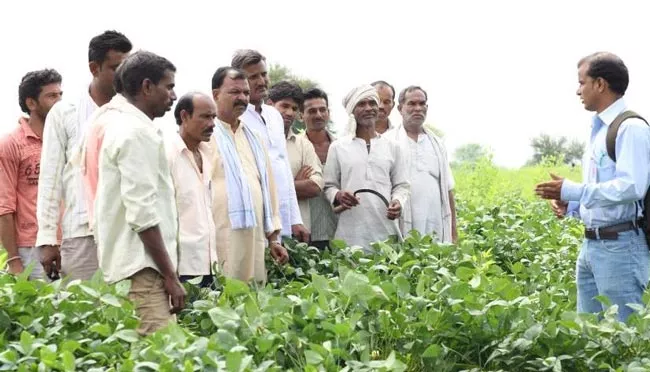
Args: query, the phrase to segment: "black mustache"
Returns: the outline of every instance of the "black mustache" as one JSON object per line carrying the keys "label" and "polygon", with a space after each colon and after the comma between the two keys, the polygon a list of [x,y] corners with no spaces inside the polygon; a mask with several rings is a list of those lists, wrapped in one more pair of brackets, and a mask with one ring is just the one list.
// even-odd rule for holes
{"label": "black mustache", "polygon": [[238,100],[239,101],[235,101],[234,104],[235,108],[237,106],[242,106],[246,107],[247,105],[248,104],[244,101]]}

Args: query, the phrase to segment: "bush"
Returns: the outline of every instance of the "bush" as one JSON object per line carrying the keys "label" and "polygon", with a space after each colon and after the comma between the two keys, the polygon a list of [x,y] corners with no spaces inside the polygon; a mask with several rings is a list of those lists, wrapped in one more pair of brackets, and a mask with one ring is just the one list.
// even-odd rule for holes
{"label": "bush", "polygon": [[336,241],[332,250],[323,252],[299,243],[291,246],[291,265],[280,267],[268,261],[269,281],[263,289],[219,276],[216,291],[201,290],[188,286],[196,300],[187,306],[177,324],[146,338],[139,338],[134,330],[137,324],[132,305],[124,298],[128,284],[105,286],[99,280],[62,287],[56,284],[28,282],[24,275],[17,278],[6,275],[0,277],[0,339],[2,370],[239,371],[560,371],[640,371],[650,369],[650,313],[647,306],[638,306],[639,312],[631,316],[626,324],[616,321],[616,306],[598,315],[576,314],[574,269],[580,238],[580,226],[576,220],[555,220],[545,202],[534,200],[530,191],[537,178],[544,179],[548,168],[529,168],[511,182],[512,172],[481,164],[475,170],[478,174],[457,172],[460,246],[435,244],[430,237],[411,232],[402,243],[378,242],[369,256]]}

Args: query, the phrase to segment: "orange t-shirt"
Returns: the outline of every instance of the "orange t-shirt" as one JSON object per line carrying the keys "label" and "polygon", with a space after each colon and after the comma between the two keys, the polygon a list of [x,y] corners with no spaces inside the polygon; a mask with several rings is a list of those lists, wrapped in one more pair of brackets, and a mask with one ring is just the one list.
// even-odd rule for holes
{"label": "orange t-shirt", "polygon": [[18,247],[33,247],[36,241],[36,236],[38,228],[36,214],[36,210],[42,139],[36,135],[30,127],[26,118],[20,118],[18,127],[0,140],[0,215],[15,213],[16,235],[16,243]]}

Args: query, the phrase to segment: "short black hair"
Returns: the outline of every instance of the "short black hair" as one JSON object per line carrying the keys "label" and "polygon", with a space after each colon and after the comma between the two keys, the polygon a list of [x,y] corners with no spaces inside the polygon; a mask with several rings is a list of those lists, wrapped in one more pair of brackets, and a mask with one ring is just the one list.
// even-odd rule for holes
{"label": "short black hair", "polygon": [[629,75],[628,70],[621,58],[614,54],[609,52],[596,52],[581,59],[578,63],[578,68],[580,68],[583,64],[588,63],[587,75],[594,79],[603,78],[608,84],[611,91],[618,95],[623,96],[626,92],[629,82]]}
{"label": "short black hair", "polygon": [[176,72],[176,68],[168,59],[151,52],[141,50],[131,55],[125,59],[121,65],[119,76],[121,84],[116,84],[116,88],[122,88],[123,92],[132,97],[141,91],[143,81],[147,79],[151,80],[154,84],[158,84],[164,76],[166,71]]}
{"label": "short black hair", "polygon": [[422,91],[425,97],[425,100],[428,100],[428,96],[426,91],[422,88],[419,86],[412,85],[407,87],[400,92],[398,102],[400,105],[404,104],[404,103],[406,99],[406,94],[415,91]]}
{"label": "short black hair", "polygon": [[270,88],[268,97],[273,103],[278,102],[285,99],[292,99],[301,109],[304,101],[302,89],[296,84],[289,81],[282,81],[275,84]]}
{"label": "short black hair", "polygon": [[393,101],[395,100],[396,92],[393,86],[387,82],[383,80],[379,80],[372,83],[371,82],[371,86],[375,87],[380,86],[386,86],[390,88],[392,92],[392,97]]}
{"label": "short black hair", "polygon": [[224,82],[226,77],[230,75],[231,78],[235,80],[246,80],[246,76],[244,72],[240,69],[234,67],[228,66],[222,66],[224,67],[219,67],[213,75],[212,80],[212,89],[220,89]]}
{"label": "short black hair", "polygon": [[327,106],[329,106],[328,97],[326,93],[322,90],[318,88],[313,88],[309,89],[303,93],[303,102],[305,102],[308,100],[321,98],[325,100]]}
{"label": "short black hair", "polygon": [[266,58],[262,54],[255,50],[249,49],[242,49],[236,51],[233,57],[231,62],[231,66],[238,69],[243,69],[250,65],[256,64],[262,61],[266,61]]}
{"label": "short black hair", "polygon": [[29,109],[25,101],[30,98],[37,100],[44,86],[55,83],[62,83],[62,76],[55,69],[43,69],[29,72],[23,77],[19,86],[19,105],[22,111],[27,114],[30,114]]}
{"label": "short black hair", "polygon": [[176,122],[179,126],[182,124],[181,111],[185,110],[187,112],[192,115],[194,110],[194,106],[193,99],[199,94],[196,92],[190,92],[185,94],[179,99],[177,103],[174,111],[174,115]]}
{"label": "short black hair", "polygon": [[108,30],[103,33],[92,38],[89,44],[88,51],[88,56],[89,62],[96,62],[100,64],[104,62],[109,51],[114,50],[122,53],[126,53],[130,52],[132,48],[132,44],[128,38],[123,34],[113,30]]}

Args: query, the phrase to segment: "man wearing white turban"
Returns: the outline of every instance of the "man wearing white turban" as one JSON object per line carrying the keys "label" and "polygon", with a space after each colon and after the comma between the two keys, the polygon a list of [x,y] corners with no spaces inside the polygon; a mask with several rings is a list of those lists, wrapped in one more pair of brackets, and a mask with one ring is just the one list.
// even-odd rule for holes
{"label": "man wearing white turban", "polygon": [[[341,212],[334,238],[343,240],[350,246],[360,246],[368,249],[371,243],[387,239],[391,235],[399,235],[399,227],[393,222],[401,216],[402,208],[407,201],[410,188],[407,178],[406,160],[401,148],[396,142],[386,139],[376,132],[375,126],[378,115],[378,105],[379,99],[375,88],[369,85],[363,85],[353,89],[342,101],[350,118],[349,122],[348,135],[333,142],[330,147],[324,171],[326,197],[335,209]],[[359,194],[355,196],[354,192],[361,189],[370,189],[381,195]],[[388,209],[380,197],[389,201]]]}

